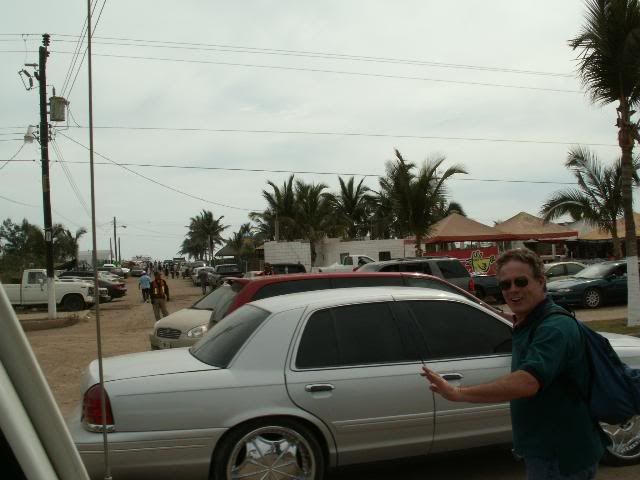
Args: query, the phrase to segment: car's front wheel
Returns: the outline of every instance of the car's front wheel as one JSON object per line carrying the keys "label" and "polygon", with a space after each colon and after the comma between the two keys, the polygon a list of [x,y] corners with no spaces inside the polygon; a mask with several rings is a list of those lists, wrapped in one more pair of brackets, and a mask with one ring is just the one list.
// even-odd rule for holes
{"label": "car's front wheel", "polygon": [[602,292],[594,288],[589,288],[584,294],[583,302],[585,307],[590,308],[596,308],[602,305],[603,301]]}
{"label": "car's front wheel", "polygon": [[230,432],[214,453],[211,480],[230,480],[234,479],[255,480],[271,478],[310,480],[321,480],[324,475],[324,456],[323,451],[315,435],[304,425],[298,421],[285,419],[250,422],[243,425]]}
{"label": "car's front wheel", "polygon": [[68,311],[79,311],[85,309],[85,304],[84,300],[81,295],[75,294],[71,294],[66,296],[65,296],[62,302],[63,307]]}
{"label": "car's front wheel", "polygon": [[604,430],[613,443],[606,449],[603,459],[604,462],[611,465],[617,465],[622,466],[636,464],[640,462],[640,415],[637,415],[624,425],[615,425],[601,424]]}

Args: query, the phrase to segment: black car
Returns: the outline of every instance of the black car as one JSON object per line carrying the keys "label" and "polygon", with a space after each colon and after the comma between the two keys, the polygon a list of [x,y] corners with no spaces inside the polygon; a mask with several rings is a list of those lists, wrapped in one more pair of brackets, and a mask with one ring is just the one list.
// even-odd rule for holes
{"label": "black car", "polygon": [[[99,287],[107,288],[109,296],[113,299],[123,297],[127,292],[126,285],[122,282],[113,282],[100,277],[98,277],[98,283]],[[89,270],[72,270],[70,271],[66,271],[59,275],[60,278],[79,278],[86,279],[93,282],[94,272]]]}
{"label": "black car", "polygon": [[243,273],[241,268],[236,264],[221,264],[213,267],[213,271],[208,273],[208,279],[209,285],[214,287],[222,284],[226,277],[242,277]]}

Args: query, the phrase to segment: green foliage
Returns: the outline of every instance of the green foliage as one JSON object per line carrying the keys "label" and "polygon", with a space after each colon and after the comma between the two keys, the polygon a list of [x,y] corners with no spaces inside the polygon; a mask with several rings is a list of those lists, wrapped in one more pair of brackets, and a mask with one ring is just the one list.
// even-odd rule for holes
{"label": "green foliage", "polygon": [[224,217],[223,215],[216,219],[211,211],[202,210],[197,216],[190,218],[190,222],[188,226],[189,230],[186,237],[183,241],[180,249],[177,253],[198,259],[212,259],[213,255],[214,247],[223,243],[222,232],[229,227],[224,225],[221,222]]}

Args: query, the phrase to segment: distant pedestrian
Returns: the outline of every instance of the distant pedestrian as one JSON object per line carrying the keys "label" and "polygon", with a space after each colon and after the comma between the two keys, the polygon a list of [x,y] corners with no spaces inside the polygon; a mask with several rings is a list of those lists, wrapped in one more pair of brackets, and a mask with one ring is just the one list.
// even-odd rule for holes
{"label": "distant pedestrian", "polygon": [[156,322],[162,318],[170,315],[166,307],[166,302],[170,300],[169,289],[165,280],[161,278],[161,273],[157,270],[154,274],[154,279],[150,285],[150,289],[151,301]]}
{"label": "distant pedestrian", "polygon": [[264,263],[264,267],[262,275],[272,275],[274,274],[272,266],[269,262]]}
{"label": "distant pedestrian", "polygon": [[198,272],[198,278],[202,291],[202,295],[205,295],[207,292],[208,280],[209,280],[208,276],[208,272],[205,268],[201,268]]}
{"label": "distant pedestrian", "polygon": [[175,278],[176,268],[175,264],[174,263],[171,267],[171,278],[173,279]]}
{"label": "distant pedestrian", "polygon": [[168,280],[169,274],[169,269],[167,264],[165,264],[164,267],[164,274],[165,278],[167,278]]}
{"label": "distant pedestrian", "polygon": [[146,270],[139,279],[139,289],[141,289],[143,301],[145,303],[149,301],[150,292],[151,284],[151,279]]}

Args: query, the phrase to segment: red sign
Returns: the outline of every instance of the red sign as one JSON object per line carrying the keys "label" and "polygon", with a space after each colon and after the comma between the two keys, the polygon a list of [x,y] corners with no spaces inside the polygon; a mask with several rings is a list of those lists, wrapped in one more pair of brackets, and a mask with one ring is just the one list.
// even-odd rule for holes
{"label": "red sign", "polygon": [[499,253],[496,245],[491,247],[474,248],[436,252],[424,252],[422,256],[443,256],[456,258],[460,260],[470,273],[476,273],[494,275],[496,274],[495,263]]}

